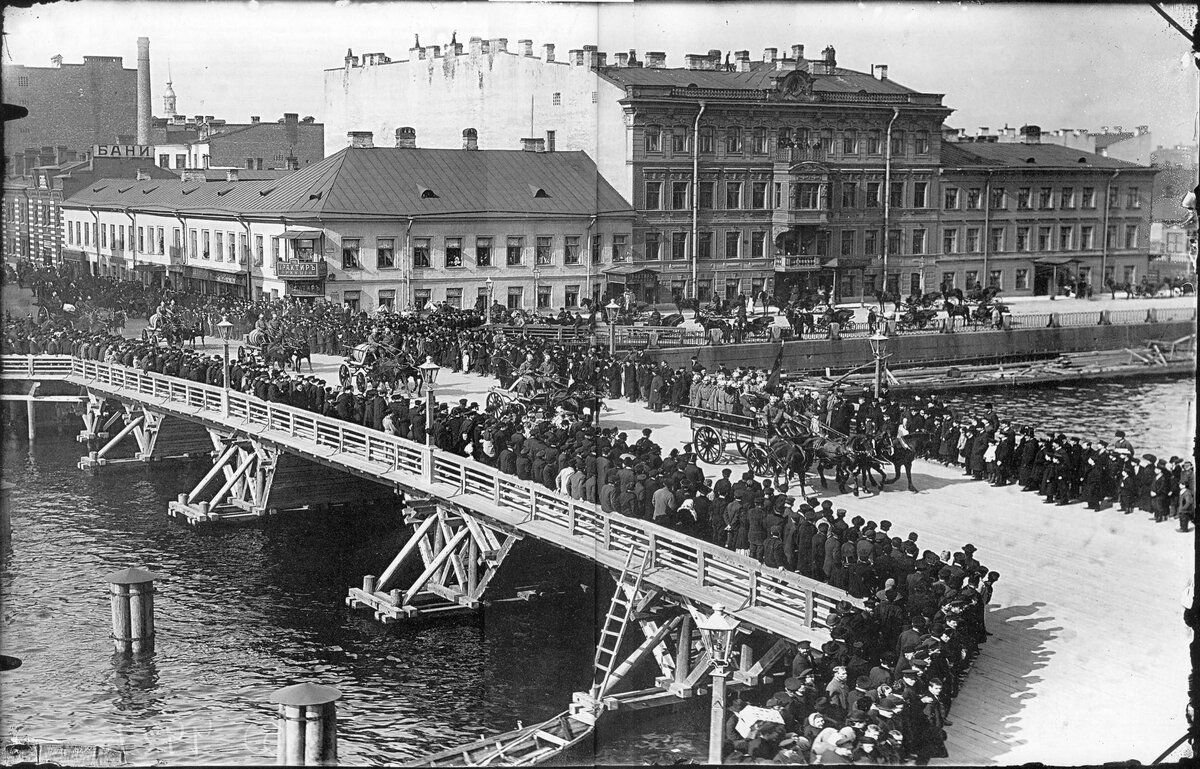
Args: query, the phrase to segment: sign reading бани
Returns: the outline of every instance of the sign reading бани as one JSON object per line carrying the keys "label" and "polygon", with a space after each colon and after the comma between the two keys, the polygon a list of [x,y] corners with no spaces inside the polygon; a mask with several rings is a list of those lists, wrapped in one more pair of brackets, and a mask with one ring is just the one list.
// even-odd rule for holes
{"label": "sign reading \u0431\u0430\u043d\u0438", "polygon": [[92,150],[93,157],[139,158],[153,158],[153,146],[147,145],[93,145]]}

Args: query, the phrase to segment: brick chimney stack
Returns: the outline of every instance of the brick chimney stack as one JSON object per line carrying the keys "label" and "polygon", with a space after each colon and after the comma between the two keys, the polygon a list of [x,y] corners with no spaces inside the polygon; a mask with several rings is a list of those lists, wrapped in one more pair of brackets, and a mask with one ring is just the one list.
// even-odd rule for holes
{"label": "brick chimney stack", "polygon": [[373,148],[373,133],[369,131],[350,131],[347,135],[350,147],[355,148]]}
{"label": "brick chimney stack", "polygon": [[414,149],[417,147],[416,140],[416,132],[414,128],[410,127],[401,127],[396,129],[395,136],[395,147],[399,148]]}

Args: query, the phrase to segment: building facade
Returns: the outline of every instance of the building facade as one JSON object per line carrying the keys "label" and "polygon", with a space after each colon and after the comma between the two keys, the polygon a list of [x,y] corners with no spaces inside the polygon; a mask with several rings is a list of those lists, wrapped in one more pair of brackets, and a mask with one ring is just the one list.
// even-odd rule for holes
{"label": "building facade", "polygon": [[409,128],[410,147],[374,147],[370,134],[355,134],[354,145],[320,162],[279,179],[205,181],[202,171],[185,171],[182,179],[133,185],[103,182],[88,186],[63,204],[67,248],[79,248],[101,274],[113,270],[113,256],[121,250],[178,285],[200,292],[326,300],[355,309],[398,308],[437,302],[468,308],[487,295],[510,307],[551,311],[574,309],[600,293],[599,259],[628,249],[632,232],[632,208],[597,174],[595,166],[582,152],[479,151],[469,141],[461,150],[421,150]]}

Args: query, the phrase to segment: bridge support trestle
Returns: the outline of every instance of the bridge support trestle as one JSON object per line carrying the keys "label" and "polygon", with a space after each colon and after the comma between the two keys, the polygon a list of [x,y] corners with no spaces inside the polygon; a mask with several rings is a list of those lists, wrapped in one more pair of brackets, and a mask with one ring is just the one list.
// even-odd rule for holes
{"label": "bridge support trestle", "polygon": [[[204,429],[197,425],[156,412],[140,404],[124,404],[113,413],[105,415],[103,398],[89,393],[89,399],[83,415],[84,428],[75,439],[89,447],[89,453],[79,459],[78,466],[81,470],[92,470],[111,465],[197,458],[207,453],[208,449]],[[129,438],[134,441],[135,447],[131,456],[114,456],[119,450],[126,451]]]}
{"label": "bridge support trestle", "polygon": [[[422,615],[472,611],[479,608],[485,591],[514,544],[521,539],[521,535],[497,529],[452,506],[432,500],[420,501],[409,499],[407,503],[410,513],[406,521],[414,526],[414,532],[381,576],[364,576],[363,588],[351,588],[345,602],[351,607],[372,609],[377,620],[385,622]],[[416,563],[418,558],[423,565],[422,571],[404,590],[398,588],[400,570],[407,564]]]}

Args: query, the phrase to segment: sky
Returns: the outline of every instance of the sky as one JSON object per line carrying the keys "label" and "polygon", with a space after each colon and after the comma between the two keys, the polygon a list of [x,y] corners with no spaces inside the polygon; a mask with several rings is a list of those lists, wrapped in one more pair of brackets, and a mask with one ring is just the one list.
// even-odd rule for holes
{"label": "sky", "polygon": [[[323,70],[341,66],[346,52],[384,52],[394,60],[406,58],[417,34],[424,45],[447,44],[455,31],[458,39],[508,37],[510,51],[520,39],[555,43],[559,52],[595,43],[603,52],[665,50],[668,66],[682,66],[684,54],[747,49],[759,60],[764,48],[805,44],[807,58],[818,58],[827,44],[836,47],[838,65],[868,73],[872,64],[888,64],[890,78],[915,90],[945,94],[944,103],[954,110],[946,124],[975,134],[980,127],[1039,125],[1044,129],[1150,126],[1157,145],[1197,142],[1197,71],[1187,41],[1146,3],[1069,5],[1063,4],[678,2],[578,3],[281,2],[266,0],[247,2],[118,2],[82,0],[4,10],[4,62],[48,67],[51,55],[62,54],[66,62],[81,62],[84,55],[124,56],[126,67],[136,67],[136,37],[150,37],[154,110],[159,115],[169,66],[181,113],[211,115],[244,123],[252,113],[266,120],[294,112],[323,120]],[[1187,29],[1193,29],[1197,6],[1167,3],[1164,8]]]}

